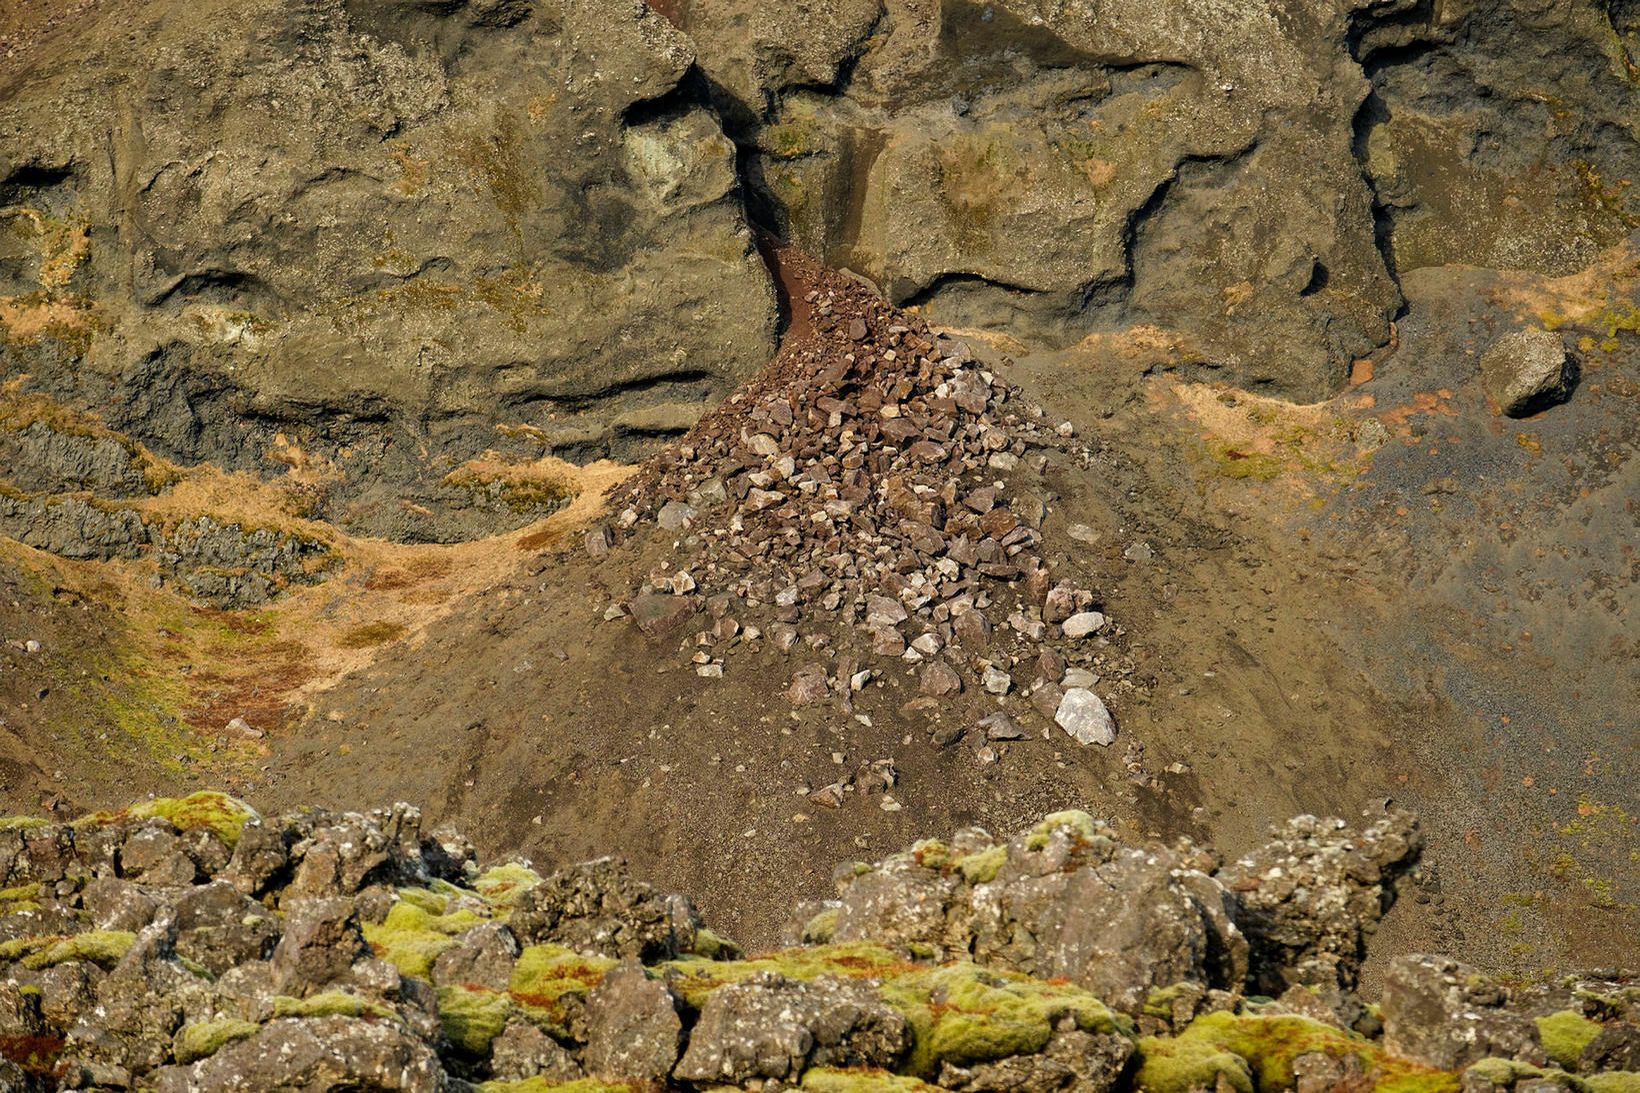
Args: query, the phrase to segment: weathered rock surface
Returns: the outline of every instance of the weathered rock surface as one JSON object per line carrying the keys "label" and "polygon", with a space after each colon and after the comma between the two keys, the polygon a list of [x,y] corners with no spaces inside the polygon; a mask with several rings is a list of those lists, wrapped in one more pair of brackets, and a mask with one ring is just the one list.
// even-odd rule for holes
{"label": "weathered rock surface", "polygon": [[695,0],[679,10],[733,134],[753,151],[747,167],[758,206],[810,251],[873,277],[894,301],[926,304],[935,321],[1061,342],[1138,323],[1177,332],[1176,364],[1222,366],[1240,382],[1314,398],[1342,386],[1351,360],[1384,350],[1400,299],[1395,273],[1450,261],[1565,274],[1629,233],[1640,212],[1620,181],[1640,174],[1634,47],[1615,28],[1633,25],[1632,13],[1583,0],[1549,9],[1529,0],[1484,0],[1436,9],[1409,3],[1155,5],[835,0],[785,9],[739,0]]}
{"label": "weathered rock surface", "polygon": [[[544,454],[632,456],[658,437],[681,431],[772,352],[775,301],[738,198],[734,150],[708,109],[677,90],[694,57],[689,41],[648,8],[603,0],[401,7],[372,0],[187,4],[143,0],[107,14],[9,79],[0,118],[0,368],[31,374],[31,390],[103,414],[106,424],[168,459],[299,478],[314,511],[349,528],[399,539],[448,541],[530,521],[563,499],[515,477],[462,466],[491,448],[519,464]],[[137,484],[116,453],[78,455],[31,436],[30,464],[58,490],[84,484],[131,492]]]}

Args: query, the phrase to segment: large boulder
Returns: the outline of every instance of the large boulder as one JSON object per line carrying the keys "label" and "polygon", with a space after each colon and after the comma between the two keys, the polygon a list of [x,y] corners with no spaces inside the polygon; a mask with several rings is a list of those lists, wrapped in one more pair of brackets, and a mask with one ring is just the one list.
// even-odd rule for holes
{"label": "large boulder", "polygon": [[345,1093],[357,1090],[439,1093],[453,1087],[432,1047],[395,1022],[334,1016],[303,1020],[275,1020],[247,1038],[227,1046],[189,1067],[167,1067],[158,1072],[153,1087],[163,1093],[240,1093],[251,1090],[315,1093]]}
{"label": "large boulder", "polygon": [[714,991],[703,1007],[675,1076],[687,1082],[740,1085],[759,1080],[785,1081],[797,1079],[808,1067],[891,1067],[910,1045],[905,1017],[885,1003],[873,985],[832,978],[801,982],[769,972]]}
{"label": "large boulder", "polygon": [[[288,477],[295,508],[377,536],[443,542],[529,521],[562,501],[562,490],[522,467],[544,454],[629,457],[685,426],[770,355],[778,312],[738,198],[734,150],[709,109],[679,88],[694,59],[689,40],[644,6],[615,0],[426,4],[373,0],[136,0],[91,20],[7,79],[0,117],[0,372],[29,372],[33,391],[101,413],[107,425],[164,458]],[[92,485],[127,494],[155,488],[119,443],[73,452],[44,434],[9,447],[62,489]],[[494,448],[502,461],[466,465]]]}
{"label": "large boulder", "polygon": [[1004,844],[972,829],[947,843],[928,841],[878,864],[840,870],[838,901],[825,909],[806,908],[807,921],[788,928],[794,937],[842,942],[870,942],[1075,982],[1119,1009],[1138,1013],[1151,989],[1189,980],[1210,987],[1239,986],[1247,971],[1247,943],[1229,916],[1230,894],[1205,871],[1213,866],[1192,849],[1121,847],[1111,829],[1080,812],[1056,814]]}
{"label": "large boulder", "polygon": [[1381,1006],[1385,1049],[1399,1056],[1430,1067],[1452,1071],[1490,1057],[1511,1058],[1542,1067],[1547,1061],[1537,1025],[1528,1017],[1509,1008],[1510,994],[1501,984],[1471,967],[1447,958],[1415,955],[1393,960],[1385,976]]}
{"label": "large boulder", "polygon": [[1413,814],[1396,810],[1356,829],[1341,820],[1302,816],[1272,830],[1272,841],[1221,869],[1216,878],[1233,893],[1235,921],[1248,938],[1252,950],[1251,985],[1257,992],[1279,995],[1290,985],[1354,988],[1364,954],[1365,939],[1395,898],[1395,881],[1416,863],[1423,842]]}
{"label": "large boulder", "polygon": [[623,862],[608,857],[563,869],[521,895],[508,923],[513,931],[526,944],[551,943],[619,959],[636,959],[651,963],[693,951],[702,923],[692,903],[684,896],[664,894],[630,876]]}

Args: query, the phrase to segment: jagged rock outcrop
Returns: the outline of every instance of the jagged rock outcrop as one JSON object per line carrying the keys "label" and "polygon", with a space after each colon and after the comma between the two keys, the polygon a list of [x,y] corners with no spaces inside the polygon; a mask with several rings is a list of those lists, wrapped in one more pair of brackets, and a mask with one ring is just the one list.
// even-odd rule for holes
{"label": "jagged rock outcrop", "polygon": [[1640,210],[1622,181],[1640,173],[1639,103],[1630,12],[1589,0],[1553,6],[1522,0],[1433,5],[1409,2],[1173,4],[1057,4],[1023,0],[841,0],[777,7],[740,0],[696,0],[677,9],[732,132],[753,151],[747,168],[762,210],[809,250],[872,276],[895,302],[924,302],[939,323],[991,327],[1057,344],[1139,323],[1175,332],[1175,364],[1221,366],[1239,382],[1315,398],[1341,387],[1351,360],[1384,350],[1401,300],[1395,272],[1454,261],[1563,274],[1640,224]]}
{"label": "jagged rock outcrop", "polygon": [[[689,40],[646,7],[605,0],[409,5],[368,0],[140,2],[108,12],[10,78],[0,103],[0,376],[31,375],[31,390],[86,409],[165,458],[274,475],[301,463],[315,512],[353,529],[400,539],[449,541],[529,521],[554,502],[462,465],[489,449],[521,464],[547,453],[627,456],[684,427],[772,353],[776,302],[738,199],[734,149],[707,108],[677,91],[694,58]],[[100,476],[64,464],[60,488]],[[42,450],[36,463],[68,464],[61,454]]]}
{"label": "jagged rock outcrop", "polygon": [[[522,862],[481,868],[459,836],[425,834],[415,808],[342,815],[313,809],[267,818],[222,795],[204,793],[62,823],[11,818],[0,826],[0,1079],[23,1093],[63,1090],[536,1092],[572,1082],[685,1089],[732,1087],[866,1093],[942,1088],[959,1093],[1182,1093],[1213,1089],[1322,1091],[1385,1087],[1490,1093],[1516,1089],[1625,1093],[1640,1076],[1623,1071],[1640,1031],[1640,988],[1620,980],[1574,980],[1514,992],[1464,966],[1425,956],[1396,962],[1386,985],[1382,1026],[1347,988],[1292,986],[1276,1002],[1243,993],[1247,972],[1295,960],[1284,980],[1348,968],[1336,944],[1351,913],[1373,920],[1392,875],[1417,849],[1407,817],[1387,817],[1354,834],[1305,817],[1230,871],[1193,846],[1129,848],[1084,813],[1061,813],[1007,843],[968,831],[948,844],[925,841],[874,868],[853,867],[827,930],[857,937],[746,958],[706,928],[686,898],[658,893],[606,859],[543,875]],[[1269,902],[1248,901],[1240,877],[1268,879],[1298,859],[1308,894],[1286,896],[1288,930],[1271,934]]]}

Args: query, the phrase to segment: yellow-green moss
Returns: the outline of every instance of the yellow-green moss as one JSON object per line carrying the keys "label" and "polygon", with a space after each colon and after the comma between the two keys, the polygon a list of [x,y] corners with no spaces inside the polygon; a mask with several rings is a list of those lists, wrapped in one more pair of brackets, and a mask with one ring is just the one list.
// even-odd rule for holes
{"label": "yellow-green moss", "polygon": [[93,963],[104,968],[113,968],[136,941],[136,935],[129,931],[105,931],[93,931],[51,941],[41,949],[22,959],[26,968],[39,969],[76,961]]}
{"label": "yellow-green moss", "polygon": [[142,803],[129,810],[133,818],[162,817],[183,832],[208,827],[217,833],[230,848],[236,846],[245,824],[259,815],[250,806],[224,793],[207,791],[195,793],[183,798],[162,798]]}
{"label": "yellow-green moss", "polygon": [[473,881],[473,887],[482,898],[496,908],[510,910],[522,894],[540,884],[542,877],[531,868],[516,862],[508,862],[488,868]]}
{"label": "yellow-green moss", "polygon": [[1246,451],[1214,438],[1206,444],[1216,473],[1223,477],[1235,479],[1248,479],[1267,482],[1279,477],[1285,469],[1284,462],[1269,454],[1253,451]]}
{"label": "yellow-green moss", "polygon": [[399,890],[399,898],[382,923],[366,923],[363,927],[364,936],[376,955],[393,964],[402,975],[424,979],[430,979],[432,966],[441,953],[456,943],[453,936],[486,922],[484,917],[464,908],[446,915],[447,899],[425,889],[407,889]]}
{"label": "yellow-green moss", "polygon": [[439,1009],[445,1032],[451,1043],[464,1052],[477,1056],[487,1054],[491,1044],[505,1028],[515,1009],[507,994],[488,990],[459,986],[446,986],[438,989]]}
{"label": "yellow-green moss", "polygon": [[891,1073],[885,1070],[865,1068],[851,1069],[815,1068],[804,1072],[801,1081],[801,1088],[809,1093],[935,1093],[940,1088],[911,1077]]}
{"label": "yellow-green moss", "polygon": [[1376,1093],[1456,1093],[1459,1083],[1457,1074],[1430,1069],[1386,1054],[1377,1043],[1338,1028],[1298,1016],[1218,1012],[1198,1017],[1176,1037],[1148,1037],[1139,1041],[1139,1087],[1149,1093],[1183,1093],[1204,1078],[1209,1089],[1221,1071],[1236,1088],[1252,1093],[1232,1071],[1239,1070],[1223,1056],[1241,1061],[1254,1086],[1261,1090],[1290,1089],[1293,1085],[1292,1061],[1305,1054],[1317,1052],[1340,1058],[1353,1054],[1374,1077]]}
{"label": "yellow-green moss", "polygon": [[1132,1034],[1131,1021],[1116,1014],[1083,988],[984,969],[972,963],[956,963],[901,975],[884,982],[884,999],[906,1017],[914,1032],[913,1050],[904,1069],[915,1076],[930,1077],[938,1073],[941,1064],[966,1065],[1040,1051],[1061,1021],[1070,1017],[1084,1032]]}
{"label": "yellow-green moss", "polygon": [[1007,859],[1007,848],[1003,845],[998,845],[974,853],[958,856],[955,861],[955,869],[971,884],[983,884],[992,882]]}
{"label": "yellow-green moss", "polygon": [[177,1062],[185,1064],[213,1055],[228,1044],[254,1035],[261,1027],[255,1023],[229,1017],[215,1020],[190,1024],[183,1027],[175,1037],[173,1049]]}
{"label": "yellow-green moss", "polygon": [[546,1077],[537,1076],[514,1081],[493,1080],[481,1083],[476,1086],[477,1093],[632,1093],[640,1087],[635,1083],[612,1083],[590,1078],[561,1083],[555,1083]]}
{"label": "yellow-green moss", "polygon": [[366,1017],[378,1019],[393,1019],[397,1017],[392,1009],[384,1004],[339,991],[330,991],[304,998],[279,996],[274,999],[274,1017],[279,1018],[304,1018],[342,1016],[347,1017]]}
{"label": "yellow-green moss", "polygon": [[734,942],[703,926],[697,931],[691,954],[709,960],[727,960],[738,959],[742,954],[740,947]]}
{"label": "yellow-green moss", "polygon": [[6,889],[0,889],[0,915],[7,915],[32,910],[40,909],[39,899],[41,892],[41,886],[38,882]]}
{"label": "yellow-green moss", "polygon": [[1050,835],[1055,829],[1070,827],[1082,840],[1092,840],[1098,833],[1098,821],[1086,812],[1074,809],[1057,812],[1047,815],[1033,828],[1033,834]]}
{"label": "yellow-green moss", "polygon": [[1215,1089],[1221,1076],[1239,1093],[1253,1093],[1252,1070],[1247,1061],[1205,1039],[1148,1037],[1137,1041],[1141,1062],[1134,1084],[1141,1093],[1188,1093],[1192,1090]]}
{"label": "yellow-green moss", "polygon": [[1585,1076],[1582,1080],[1590,1093],[1640,1093],[1640,1072],[1626,1071],[1615,1071]]}
{"label": "yellow-green moss", "polygon": [[841,914],[841,907],[830,907],[821,911],[809,919],[802,929],[802,939],[805,944],[821,945],[831,943]]}
{"label": "yellow-green moss", "polygon": [[[514,966],[508,988],[508,996],[532,1020],[553,1030],[564,1030],[566,1022],[564,999],[571,995],[583,998],[602,981],[605,973],[617,963],[611,959],[578,953],[559,945],[537,945],[524,948]],[[719,967],[717,962],[695,961],[702,966]]]}
{"label": "yellow-green moss", "polygon": [[1601,1030],[1601,1025],[1574,1011],[1567,1010],[1535,1019],[1544,1049],[1551,1061],[1568,1070],[1575,1070],[1582,1052]]}
{"label": "yellow-green moss", "polygon": [[775,973],[795,980],[806,981],[827,975],[855,978],[886,979],[914,971],[925,970],[927,965],[908,962],[900,955],[882,947],[863,943],[845,943],[791,949],[737,961],[709,961],[698,959],[685,959],[661,965],[661,970],[675,972],[674,988],[687,1003],[698,1007],[712,991],[726,984],[738,982],[761,973]]}
{"label": "yellow-green moss", "polygon": [[29,816],[10,816],[0,818],[0,831],[23,830],[30,830],[50,825],[50,821],[42,818]]}

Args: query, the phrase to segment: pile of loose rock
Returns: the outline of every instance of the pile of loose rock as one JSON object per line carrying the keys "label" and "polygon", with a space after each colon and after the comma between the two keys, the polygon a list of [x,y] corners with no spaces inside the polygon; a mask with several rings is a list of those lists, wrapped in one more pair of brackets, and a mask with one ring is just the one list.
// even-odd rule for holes
{"label": "pile of loose rock", "polygon": [[[873,675],[870,657],[917,664],[922,694],[940,700],[969,689],[1021,699],[1017,711],[1036,710],[1082,742],[1108,745],[1116,738],[1113,718],[1094,689],[1119,657],[1108,655],[1111,627],[1090,589],[1055,580],[1042,554],[1045,496],[1025,481],[1043,471],[1048,449],[1068,447],[1074,431],[1068,423],[1052,426],[960,341],[932,332],[917,316],[896,310],[859,283],[793,255],[813,288],[801,303],[812,334],[798,339],[767,369],[624,487],[615,530],[627,534],[650,521],[679,538],[680,565],[654,574],[628,605],[611,608],[654,636],[685,632],[704,606],[711,620],[693,633],[692,656],[700,676],[719,677],[734,650],[768,641],[787,651],[804,639],[803,624],[841,619],[870,643],[835,673],[795,679],[787,696],[799,707],[862,687]],[[1023,736],[1005,708],[986,726],[998,740]],[[594,554],[610,549],[614,532],[598,527],[587,538]]]}
{"label": "pile of loose rock", "polygon": [[571,1084],[578,1093],[626,1088],[802,1088],[814,1093],[1216,1091],[1414,1089],[1436,1093],[1632,1093],[1640,1079],[1640,988],[1615,980],[1579,980],[1516,995],[1473,969],[1427,956],[1395,962],[1376,1010],[1352,994],[1363,937],[1419,849],[1411,817],[1392,813],[1358,830],[1305,817],[1278,831],[1270,846],[1227,866],[1201,847],[1123,847],[1111,829],[1079,811],[1056,814],[1006,842],[972,829],[872,864],[840,867],[838,900],[797,908],[789,948],[750,959],[706,928],[688,899],[655,892],[608,858],[544,874],[519,861],[482,869],[458,834],[425,834],[412,807],[362,815],[306,810],[266,819],[222,795],[199,794],[65,823],[5,820],[0,841],[0,1090],[540,1092]]}

